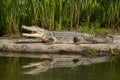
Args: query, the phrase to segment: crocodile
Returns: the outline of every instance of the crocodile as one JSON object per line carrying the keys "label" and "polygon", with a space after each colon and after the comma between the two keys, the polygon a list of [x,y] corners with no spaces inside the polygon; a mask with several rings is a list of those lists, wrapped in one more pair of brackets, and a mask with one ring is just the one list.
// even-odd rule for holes
{"label": "crocodile", "polygon": [[66,43],[66,44],[69,43],[67,44],[74,43],[78,43],[76,44],[80,43],[78,44],[85,43],[112,43],[113,41],[113,37],[109,35],[100,36],[92,34],[83,33],[79,32],[65,31],[50,31],[46,29],[41,28],[37,26],[28,26],[22,25],[22,28],[32,32],[33,33],[22,33],[22,35],[28,37],[32,37],[39,38],[42,42],[47,43],[61,43],[59,44]]}

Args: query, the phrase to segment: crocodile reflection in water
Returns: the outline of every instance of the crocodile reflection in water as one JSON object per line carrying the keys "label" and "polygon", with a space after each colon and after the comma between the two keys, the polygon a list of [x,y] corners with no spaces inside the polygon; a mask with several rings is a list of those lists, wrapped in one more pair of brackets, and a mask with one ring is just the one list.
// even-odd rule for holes
{"label": "crocodile reflection in water", "polygon": [[26,74],[34,74],[32,75],[39,74],[41,72],[45,72],[52,68],[56,68],[59,67],[57,68],[62,67],[74,67],[80,65],[86,65],[98,63],[105,62],[109,62],[110,61],[109,57],[100,57],[98,58],[80,58],[76,59],[72,58],[73,59],[69,58],[63,58],[59,59],[61,58],[56,58],[52,61],[46,60],[41,62],[31,63],[27,64],[29,65],[25,65],[24,64],[23,69],[28,69],[33,67],[37,67],[35,68],[34,68],[31,70],[23,73]]}

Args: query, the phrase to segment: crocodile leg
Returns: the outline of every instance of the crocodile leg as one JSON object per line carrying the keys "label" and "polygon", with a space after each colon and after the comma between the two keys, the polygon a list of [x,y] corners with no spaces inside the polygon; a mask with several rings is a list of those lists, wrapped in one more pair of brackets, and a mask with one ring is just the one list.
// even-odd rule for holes
{"label": "crocodile leg", "polygon": [[80,44],[80,38],[76,37],[73,38],[74,44]]}

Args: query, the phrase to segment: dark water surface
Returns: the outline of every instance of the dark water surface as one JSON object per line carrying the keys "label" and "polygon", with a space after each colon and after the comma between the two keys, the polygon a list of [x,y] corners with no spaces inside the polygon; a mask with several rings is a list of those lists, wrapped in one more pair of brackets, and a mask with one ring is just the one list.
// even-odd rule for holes
{"label": "dark water surface", "polygon": [[75,67],[63,68],[56,68],[50,69],[46,72],[44,72],[34,75],[23,74],[26,70],[27,69],[23,69],[22,66],[27,65],[25,64],[32,63],[42,61],[41,59],[25,58],[12,58],[4,57],[0,57],[0,80],[120,80],[120,59],[119,57],[115,58],[111,58],[111,61],[109,62],[100,63],[89,65],[83,65]]}

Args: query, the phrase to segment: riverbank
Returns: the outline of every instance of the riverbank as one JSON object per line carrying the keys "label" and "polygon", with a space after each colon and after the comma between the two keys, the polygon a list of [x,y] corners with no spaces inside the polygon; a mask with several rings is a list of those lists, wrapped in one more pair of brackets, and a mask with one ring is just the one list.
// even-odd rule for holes
{"label": "riverbank", "polygon": [[44,54],[66,54],[64,55],[68,54],[66,55],[70,54],[74,54],[82,56],[99,56],[112,55],[110,54],[115,55],[120,54],[120,35],[114,35],[114,41],[113,43],[105,44],[78,44],[80,45],[72,44],[53,44],[47,45],[49,44],[42,43],[38,40],[32,39],[7,39],[1,38],[0,41],[0,51],[3,52],[12,52],[16,53],[14,52],[21,53],[29,53]]}

